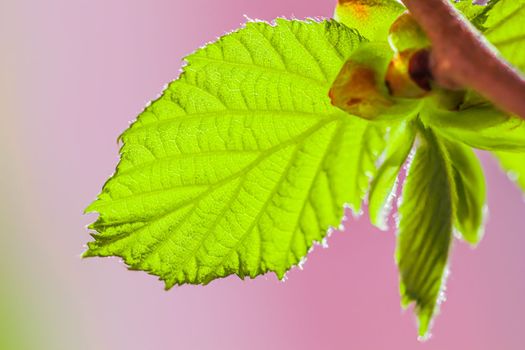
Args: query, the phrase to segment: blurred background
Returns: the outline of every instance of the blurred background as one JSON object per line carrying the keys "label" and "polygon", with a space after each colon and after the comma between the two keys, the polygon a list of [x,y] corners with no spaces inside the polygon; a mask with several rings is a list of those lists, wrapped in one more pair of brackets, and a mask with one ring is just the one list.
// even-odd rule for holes
{"label": "blurred background", "polygon": [[145,273],[128,271],[118,259],[79,259],[90,236],[84,227],[96,217],[82,215],[83,208],[93,200],[118,161],[117,137],[148,102],[160,93],[166,83],[177,77],[183,56],[216,37],[238,27],[247,17],[270,20],[278,16],[303,18],[309,16],[330,16],[335,1],[265,0],[149,0],[0,0],[0,349],[264,349],[525,349],[525,234],[525,205],[522,195],[487,155],[481,154],[487,177],[490,210],[485,239],[475,251],[459,241],[454,246],[446,300],[436,321],[431,340],[424,343],[417,342],[414,315],[400,311],[396,268],[393,260],[395,232],[381,232],[371,227],[365,218],[349,220],[344,231],[333,233],[327,250],[317,246],[302,271],[294,269],[283,284],[270,275],[243,282],[235,277],[217,281],[205,287],[183,286],[164,292],[163,284]]}

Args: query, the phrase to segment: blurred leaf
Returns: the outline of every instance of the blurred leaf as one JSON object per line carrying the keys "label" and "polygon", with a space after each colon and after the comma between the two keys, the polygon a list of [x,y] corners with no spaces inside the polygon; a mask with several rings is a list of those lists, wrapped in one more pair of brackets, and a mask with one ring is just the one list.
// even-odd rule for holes
{"label": "blurred leaf", "polygon": [[510,63],[523,72],[525,72],[525,0],[499,0],[488,13],[487,19],[483,25],[488,29],[483,33],[486,37],[501,53]]}
{"label": "blurred leaf", "polygon": [[499,0],[493,0],[484,5],[478,3],[471,0],[462,0],[456,1],[452,0],[455,7],[478,29],[482,31],[486,30],[485,24],[488,14],[492,8]]}
{"label": "blurred leaf", "polygon": [[525,153],[499,152],[495,152],[493,153],[499,161],[500,165],[506,171],[508,176],[519,185],[519,186],[525,193]]}

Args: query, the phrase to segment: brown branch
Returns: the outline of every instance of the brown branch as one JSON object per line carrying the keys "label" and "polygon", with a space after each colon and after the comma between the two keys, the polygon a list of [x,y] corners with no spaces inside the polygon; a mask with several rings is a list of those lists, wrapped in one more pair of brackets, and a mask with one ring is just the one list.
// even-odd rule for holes
{"label": "brown branch", "polygon": [[472,88],[503,110],[525,119],[525,78],[506,62],[498,54],[475,28],[465,20],[461,16],[448,0],[402,0],[406,7],[428,36],[432,44],[430,67],[435,80],[441,86],[451,88]]}

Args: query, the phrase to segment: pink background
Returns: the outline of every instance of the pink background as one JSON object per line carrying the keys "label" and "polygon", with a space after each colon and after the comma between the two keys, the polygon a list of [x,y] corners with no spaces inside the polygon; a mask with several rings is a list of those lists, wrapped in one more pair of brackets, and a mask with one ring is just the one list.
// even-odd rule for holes
{"label": "pink background", "polygon": [[130,272],[116,259],[79,259],[89,237],[84,226],[95,218],[82,215],[82,210],[94,197],[118,161],[116,138],[149,100],[158,95],[166,83],[177,76],[182,57],[207,41],[238,27],[244,16],[269,20],[277,16],[330,16],[334,1],[234,0],[213,1],[141,0],[4,0],[0,2],[0,278],[0,349],[13,349],[335,349],[525,349],[525,254],[525,205],[520,193],[490,158],[483,156],[489,188],[490,215],[484,240],[475,251],[464,244],[455,244],[447,296],[429,342],[418,343],[413,314],[400,311],[396,270],[393,259],[394,233],[374,230],[364,219],[349,221],[345,233],[335,233],[329,240],[329,249],[315,248],[303,271],[293,270],[284,284],[269,276],[243,282],[234,277],[218,281],[206,287],[181,286],[165,293],[162,283],[144,273]]}

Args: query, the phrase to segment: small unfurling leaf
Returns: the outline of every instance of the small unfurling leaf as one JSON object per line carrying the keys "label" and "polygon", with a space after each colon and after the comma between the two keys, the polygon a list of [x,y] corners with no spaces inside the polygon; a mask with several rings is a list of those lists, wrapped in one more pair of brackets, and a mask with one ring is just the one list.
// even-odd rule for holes
{"label": "small unfurling leaf", "polygon": [[420,49],[430,47],[430,42],[425,33],[410,13],[406,12],[398,17],[391,26],[389,30],[388,40],[393,49],[400,52],[411,49]]}
{"label": "small unfurling leaf", "polygon": [[[393,52],[387,43],[363,43],[347,60],[332,85],[329,94],[333,105],[353,115],[370,120],[399,120],[415,116],[419,106],[419,101],[403,98],[395,98],[388,85],[387,78],[387,72],[393,58]],[[399,68],[394,65],[394,69]]]}
{"label": "small unfurling leaf", "polygon": [[432,78],[429,67],[429,54],[428,50],[422,49],[409,49],[395,53],[387,69],[385,80],[391,95],[395,97],[406,98],[420,98],[425,96],[432,90],[431,81]]}

